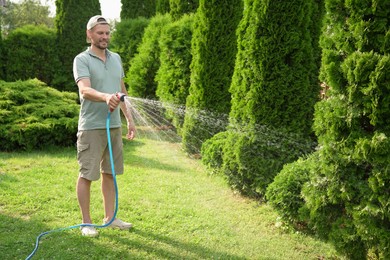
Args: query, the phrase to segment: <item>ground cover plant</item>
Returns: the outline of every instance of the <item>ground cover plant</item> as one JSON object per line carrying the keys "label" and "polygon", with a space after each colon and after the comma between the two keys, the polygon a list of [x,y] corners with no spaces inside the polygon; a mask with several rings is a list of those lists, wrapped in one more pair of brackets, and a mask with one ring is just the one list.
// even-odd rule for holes
{"label": "ground cover plant", "polygon": [[[124,149],[125,157],[125,175],[118,177],[119,191],[119,207],[118,216],[134,223],[134,230],[124,232],[106,229],[100,230],[100,236],[94,239],[82,237],[79,230],[72,230],[50,234],[42,239],[38,251],[33,259],[102,259],[147,259],[339,259],[332,247],[313,238],[297,233],[286,232],[276,226],[277,214],[267,204],[260,204],[232,192],[225,182],[222,176],[208,174],[200,161],[191,159],[181,152],[179,144],[149,139],[139,128],[139,135],[144,137],[131,142],[125,141]],[[77,173],[76,150],[70,148],[53,148],[43,151],[0,153],[0,259],[24,259],[32,252],[36,237],[42,232],[79,223],[80,217],[75,190]],[[102,202],[99,182],[92,185],[92,217],[95,222],[100,224],[103,217]]]}

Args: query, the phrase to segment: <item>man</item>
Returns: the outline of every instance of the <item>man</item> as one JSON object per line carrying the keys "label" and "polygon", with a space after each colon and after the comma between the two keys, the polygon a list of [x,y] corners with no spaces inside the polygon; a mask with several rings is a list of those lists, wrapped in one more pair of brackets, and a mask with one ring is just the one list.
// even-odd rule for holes
{"label": "man", "polygon": [[[101,186],[103,197],[105,216],[102,223],[107,223],[113,218],[115,207],[115,190],[110,161],[107,142],[106,123],[108,111],[111,111],[110,126],[112,153],[114,158],[115,172],[118,175],[123,173],[123,149],[120,113],[118,107],[119,105],[126,118],[128,131],[126,138],[132,140],[135,135],[135,126],[130,112],[126,107],[125,103],[120,101],[115,93],[121,92],[128,95],[123,81],[124,75],[121,60],[118,54],[112,52],[107,49],[110,37],[110,26],[104,17],[98,15],[92,17],[87,24],[87,42],[91,44],[86,50],[75,57],[73,67],[74,78],[78,86],[81,106],[80,110],[77,137],[77,156],[80,167],[77,185],[77,195],[82,217],[82,223],[93,223],[90,214],[90,189],[92,181],[96,181],[102,176]],[[85,226],[80,229],[83,236],[94,237],[98,235],[98,231],[92,226]],[[116,218],[109,227],[124,229],[129,229],[133,225]]]}

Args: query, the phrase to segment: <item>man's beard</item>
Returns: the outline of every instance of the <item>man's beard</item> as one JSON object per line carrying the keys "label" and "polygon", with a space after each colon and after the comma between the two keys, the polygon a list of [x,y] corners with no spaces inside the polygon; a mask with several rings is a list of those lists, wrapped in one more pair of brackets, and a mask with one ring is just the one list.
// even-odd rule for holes
{"label": "man's beard", "polygon": [[102,47],[101,42],[99,42],[96,44],[94,44],[96,48],[97,47],[99,49],[103,50],[107,49],[108,45],[108,42],[103,42],[102,40],[102,43],[106,43],[104,47],[103,45]]}

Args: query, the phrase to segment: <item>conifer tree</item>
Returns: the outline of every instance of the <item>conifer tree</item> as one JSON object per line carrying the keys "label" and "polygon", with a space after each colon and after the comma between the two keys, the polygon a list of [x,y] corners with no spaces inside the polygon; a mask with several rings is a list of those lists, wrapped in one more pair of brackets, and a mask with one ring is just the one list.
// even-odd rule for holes
{"label": "conifer tree", "polygon": [[232,97],[232,106],[230,114],[230,126],[228,131],[215,137],[215,143],[220,152],[213,153],[220,156],[214,160],[220,163],[210,163],[220,166],[222,171],[227,177],[230,185],[235,189],[246,195],[263,197],[268,185],[282,168],[283,164],[294,161],[305,153],[311,152],[312,142],[310,138],[314,107],[319,95],[318,70],[318,41],[318,28],[321,24],[320,20],[312,20],[318,13],[313,11],[319,9],[313,7],[317,2],[305,0],[288,0],[278,1],[256,0],[245,0],[244,15],[237,32],[238,36],[238,50],[234,73],[230,90]]}
{"label": "conifer tree", "polygon": [[221,115],[228,114],[230,110],[230,96],[229,89],[233,72],[235,58],[237,49],[236,28],[242,16],[242,10],[243,6],[241,0],[217,1],[219,0],[200,0],[198,9],[195,17],[192,44],[191,83],[189,94],[186,103],[187,111],[183,128],[183,146],[186,151],[191,154],[199,154],[202,143],[217,133],[224,130],[225,125],[210,124],[210,121],[204,120],[204,113],[208,114]]}
{"label": "conifer tree", "polygon": [[171,0],[157,0],[156,5],[156,13],[162,14],[169,13],[170,9],[170,5],[169,1]]}
{"label": "conifer tree", "polygon": [[74,81],[72,71],[74,57],[88,46],[86,42],[86,25],[90,17],[101,14],[101,10],[99,0],[76,1],[68,0],[56,0],[56,15],[55,24],[57,31],[57,42],[58,54],[62,67],[57,75],[57,81],[54,85],[59,85],[58,89],[72,91],[77,91]]}
{"label": "conifer tree", "polygon": [[184,14],[189,13],[196,12],[197,9],[199,5],[199,0],[169,0],[170,6],[170,13],[172,16],[174,20],[178,20]]}
{"label": "conifer tree", "polygon": [[371,259],[370,255],[373,251],[378,259],[390,259],[390,253],[390,196],[389,192],[390,182],[390,83],[390,35],[389,31],[390,1],[370,1],[326,0],[326,16],[321,42],[323,54],[320,78],[329,89],[324,100],[316,104],[314,128],[319,141],[319,159],[317,170],[310,173],[310,179],[303,188],[303,196],[310,213],[310,223],[321,237],[332,242],[338,250],[347,255],[349,259]]}
{"label": "conifer tree", "polygon": [[121,20],[138,18],[139,17],[149,18],[153,17],[156,13],[156,0],[121,0],[122,5],[120,14]]}

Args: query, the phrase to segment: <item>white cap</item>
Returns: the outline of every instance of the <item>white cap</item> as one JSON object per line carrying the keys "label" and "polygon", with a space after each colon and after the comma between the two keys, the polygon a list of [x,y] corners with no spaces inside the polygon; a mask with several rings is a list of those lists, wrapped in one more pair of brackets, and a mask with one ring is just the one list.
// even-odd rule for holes
{"label": "white cap", "polygon": [[98,24],[109,24],[105,18],[103,16],[99,15],[94,15],[96,16],[91,17],[87,24],[87,30],[90,30]]}

